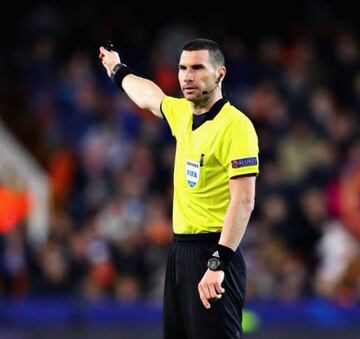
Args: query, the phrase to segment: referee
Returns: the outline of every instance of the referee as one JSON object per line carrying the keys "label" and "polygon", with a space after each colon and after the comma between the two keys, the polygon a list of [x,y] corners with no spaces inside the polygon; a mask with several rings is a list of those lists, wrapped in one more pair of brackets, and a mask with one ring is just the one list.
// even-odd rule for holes
{"label": "referee", "polygon": [[149,80],[135,75],[129,67],[122,63],[117,52],[100,47],[100,57],[109,77],[141,108],[151,111],[154,115],[167,121],[177,142],[174,170],[173,226],[174,236],[168,258],[164,292],[164,339],[242,339],[242,311],[245,295],[246,269],[239,245],[244,233],[254,206],[255,190],[255,182],[259,169],[257,136],[251,121],[223,97],[221,87],[226,71],[223,53],[216,42],[206,39],[196,39],[187,43],[183,48],[179,61],[178,78],[184,98],[167,97],[156,84]]}

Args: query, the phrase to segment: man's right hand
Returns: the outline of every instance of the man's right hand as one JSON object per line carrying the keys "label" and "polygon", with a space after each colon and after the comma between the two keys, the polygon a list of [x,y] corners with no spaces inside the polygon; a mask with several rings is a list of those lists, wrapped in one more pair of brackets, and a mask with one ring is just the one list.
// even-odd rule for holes
{"label": "man's right hand", "polygon": [[114,67],[121,62],[119,55],[116,51],[110,51],[106,50],[102,45],[100,48],[99,58],[102,60],[102,63],[106,70],[109,77],[111,77],[111,72]]}
{"label": "man's right hand", "polygon": [[[142,109],[150,111],[156,116],[160,118],[164,118],[161,111],[161,105],[162,101],[165,96],[164,92],[152,81],[142,77],[136,76],[135,74],[129,73],[120,80],[114,80],[122,83],[115,82],[121,88],[135,104]],[[99,57],[102,61],[102,63],[106,70],[109,77],[111,78],[113,69],[117,65],[122,64],[118,53],[112,50],[110,51],[101,45]],[[124,68],[126,67],[123,63]]]}

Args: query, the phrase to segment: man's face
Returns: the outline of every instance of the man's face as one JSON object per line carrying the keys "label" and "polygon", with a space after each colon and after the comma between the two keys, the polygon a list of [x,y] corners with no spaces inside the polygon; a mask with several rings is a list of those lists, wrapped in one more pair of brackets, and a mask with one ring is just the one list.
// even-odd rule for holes
{"label": "man's face", "polygon": [[178,75],[180,86],[185,98],[191,101],[195,102],[203,97],[203,91],[210,91],[215,87],[218,76],[216,69],[210,61],[209,56],[209,52],[206,50],[201,50],[197,51],[183,51],[180,58]]}

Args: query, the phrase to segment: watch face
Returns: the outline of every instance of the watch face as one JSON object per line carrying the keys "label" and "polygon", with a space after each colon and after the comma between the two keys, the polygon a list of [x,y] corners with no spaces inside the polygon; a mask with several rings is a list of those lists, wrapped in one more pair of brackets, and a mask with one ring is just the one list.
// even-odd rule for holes
{"label": "watch face", "polygon": [[218,258],[213,257],[209,259],[208,264],[208,268],[211,270],[215,271],[219,267],[221,262],[220,261]]}

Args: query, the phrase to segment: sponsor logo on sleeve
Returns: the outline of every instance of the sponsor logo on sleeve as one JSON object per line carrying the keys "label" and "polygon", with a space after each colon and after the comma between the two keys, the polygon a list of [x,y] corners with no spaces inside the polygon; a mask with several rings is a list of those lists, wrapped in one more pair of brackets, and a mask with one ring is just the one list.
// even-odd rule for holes
{"label": "sponsor logo on sleeve", "polygon": [[238,168],[251,166],[255,166],[258,164],[257,159],[256,157],[247,157],[249,158],[245,158],[234,160],[232,160],[231,163],[232,168]]}

